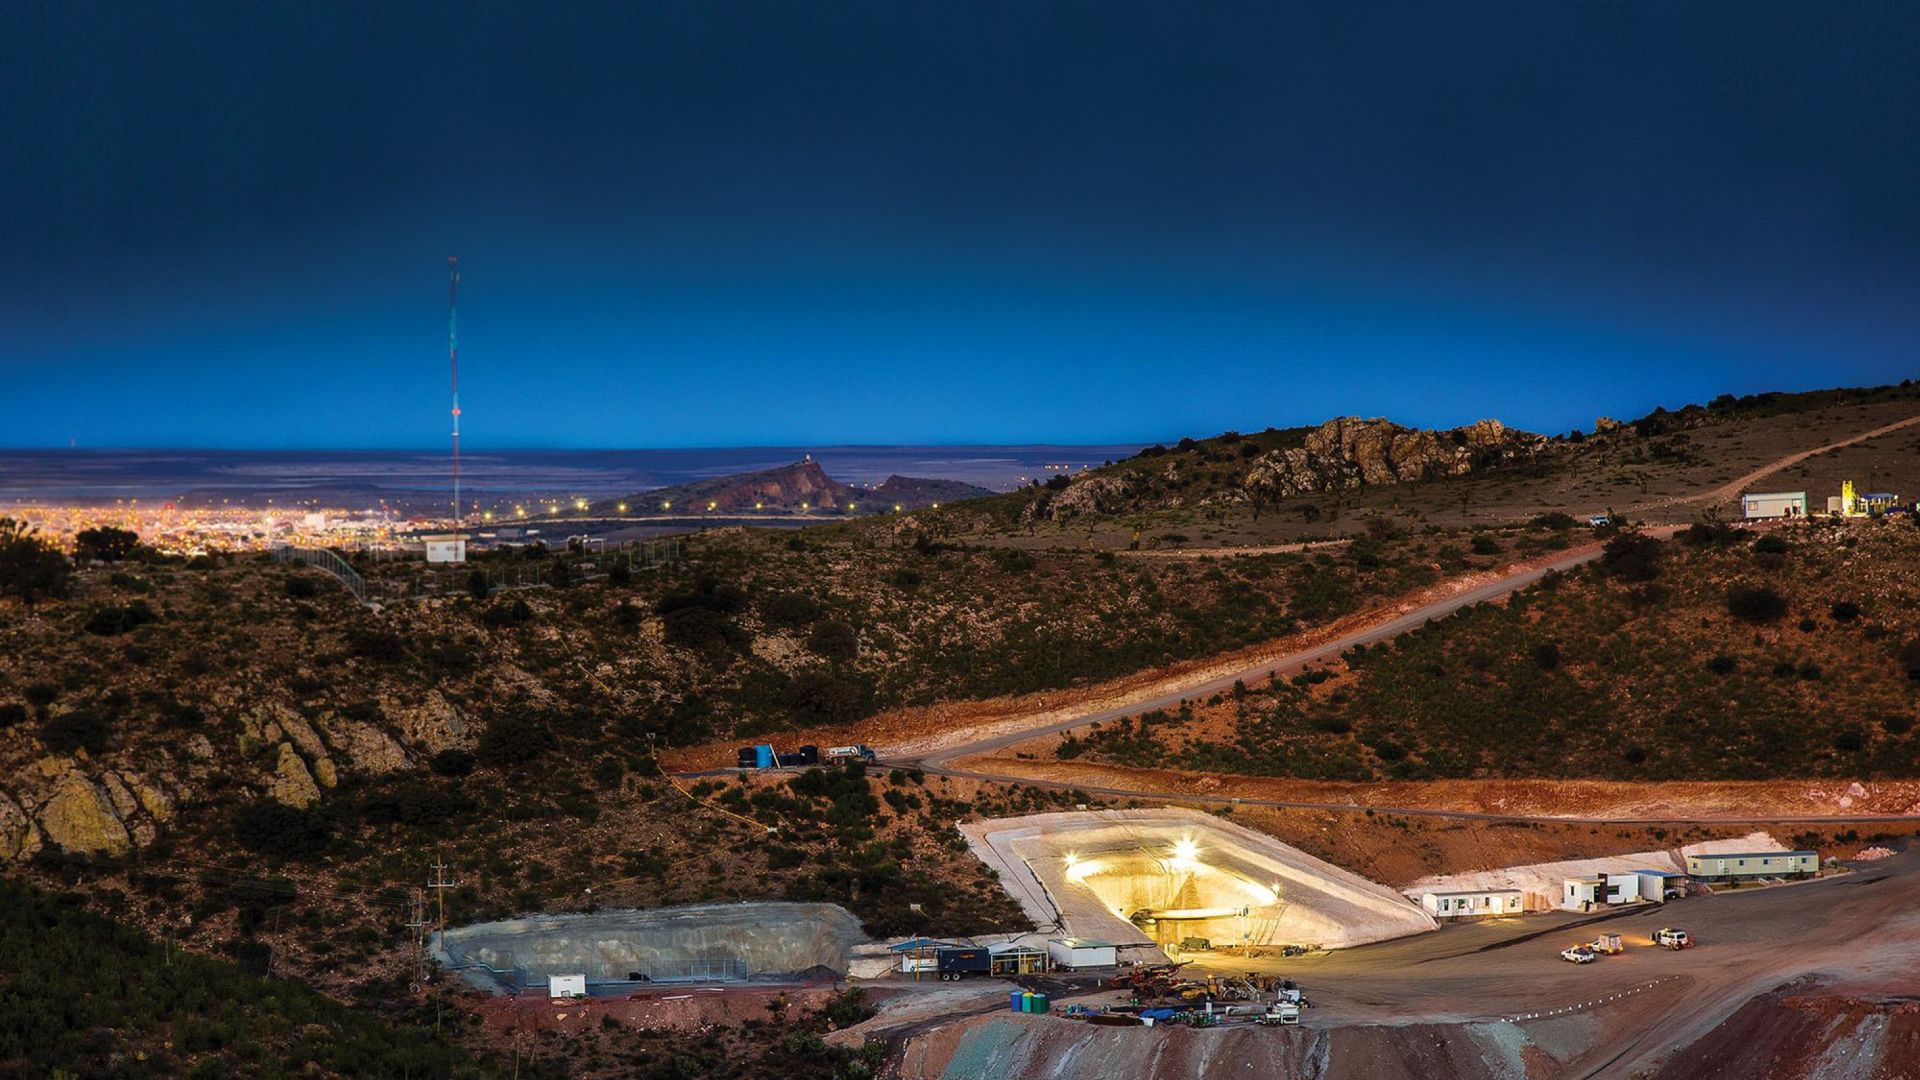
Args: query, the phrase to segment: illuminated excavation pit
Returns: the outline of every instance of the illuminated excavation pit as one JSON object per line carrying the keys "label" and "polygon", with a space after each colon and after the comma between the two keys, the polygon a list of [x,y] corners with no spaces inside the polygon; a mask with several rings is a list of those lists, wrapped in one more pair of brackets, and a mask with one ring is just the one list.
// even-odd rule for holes
{"label": "illuminated excavation pit", "polygon": [[1044,814],[972,823],[963,828],[975,853],[999,872],[1002,882],[1040,927],[1060,925],[1062,933],[1126,944],[1154,944],[1171,951],[1187,938],[1206,938],[1215,946],[1275,948],[1287,945],[1346,947],[1437,928],[1431,917],[1396,893],[1247,828],[1198,811],[1166,807],[1157,809]]}

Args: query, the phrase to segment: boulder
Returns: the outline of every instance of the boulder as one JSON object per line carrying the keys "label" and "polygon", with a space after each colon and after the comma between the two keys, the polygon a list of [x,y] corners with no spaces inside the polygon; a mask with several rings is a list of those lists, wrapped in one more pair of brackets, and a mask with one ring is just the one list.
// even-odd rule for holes
{"label": "boulder", "polygon": [[311,805],[319,799],[320,793],[317,784],[304,761],[290,742],[281,742],[278,751],[278,760],[274,777],[270,785],[269,793],[272,798],[291,806],[303,808]]}
{"label": "boulder", "polygon": [[1272,451],[1256,459],[1243,483],[1248,490],[1274,499],[1463,475],[1476,470],[1529,456],[1545,442],[1541,437],[1507,428],[1497,420],[1482,420],[1450,431],[1412,430],[1381,419],[1346,417],[1328,421],[1308,434],[1300,447]]}
{"label": "boulder", "polygon": [[473,741],[468,725],[457,709],[438,692],[431,690],[416,703],[403,703],[389,696],[381,700],[382,711],[413,745],[425,748],[429,753],[451,748],[469,748]]}
{"label": "boulder", "polygon": [[324,732],[326,739],[352,770],[367,775],[380,775],[406,768],[410,762],[407,753],[388,733],[371,724],[329,713],[318,718],[316,724]]}
{"label": "boulder", "polygon": [[68,851],[122,853],[131,846],[132,839],[124,823],[116,813],[111,799],[101,787],[76,769],[63,777],[48,800],[39,810],[38,825],[46,840]]}

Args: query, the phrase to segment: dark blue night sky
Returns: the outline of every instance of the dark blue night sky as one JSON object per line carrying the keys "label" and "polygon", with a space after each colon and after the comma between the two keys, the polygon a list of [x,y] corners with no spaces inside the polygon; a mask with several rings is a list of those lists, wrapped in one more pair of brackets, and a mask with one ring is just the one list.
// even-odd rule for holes
{"label": "dark blue night sky", "polygon": [[461,256],[463,424],[469,447],[1149,440],[1362,413],[1446,425],[1489,415],[1548,431],[1732,392],[1891,382],[1913,375],[1920,320],[1920,10],[1910,3],[1412,3],[848,2],[127,3],[13,0],[0,47],[0,445],[439,446],[445,438],[445,257]]}

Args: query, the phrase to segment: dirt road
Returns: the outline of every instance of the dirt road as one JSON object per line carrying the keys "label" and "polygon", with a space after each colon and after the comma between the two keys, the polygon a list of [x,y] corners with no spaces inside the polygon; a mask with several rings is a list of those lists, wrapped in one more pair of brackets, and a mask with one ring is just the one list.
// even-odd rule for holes
{"label": "dirt road", "polygon": [[1816,456],[1870,440],[1920,423],[1920,414],[1829,444],[1784,456],[1705,493],[1670,498],[1631,505],[1625,508],[1629,513],[1664,507],[1726,501],[1735,498],[1762,479]]}

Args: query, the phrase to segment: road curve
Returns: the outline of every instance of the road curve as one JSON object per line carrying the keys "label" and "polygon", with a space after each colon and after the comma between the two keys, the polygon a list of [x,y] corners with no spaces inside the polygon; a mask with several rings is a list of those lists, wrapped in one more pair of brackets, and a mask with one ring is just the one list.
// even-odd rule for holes
{"label": "road curve", "polygon": [[[1084,713],[1059,722],[1033,727],[915,755],[886,757],[885,764],[915,767],[934,772],[948,772],[948,763],[957,758],[996,751],[1034,738],[1176,705],[1184,701],[1230,690],[1236,682],[1256,682],[1274,674],[1286,675],[1338,656],[1348,649],[1393,638],[1471,605],[1501,598],[1535,583],[1550,573],[1563,572],[1597,559],[1602,549],[1596,545],[1539,566],[1517,571],[1480,586],[1429,603],[1326,642],[1243,669],[1183,685],[1148,699]],[[1663,536],[1672,533],[1670,527],[1649,531]]]}

